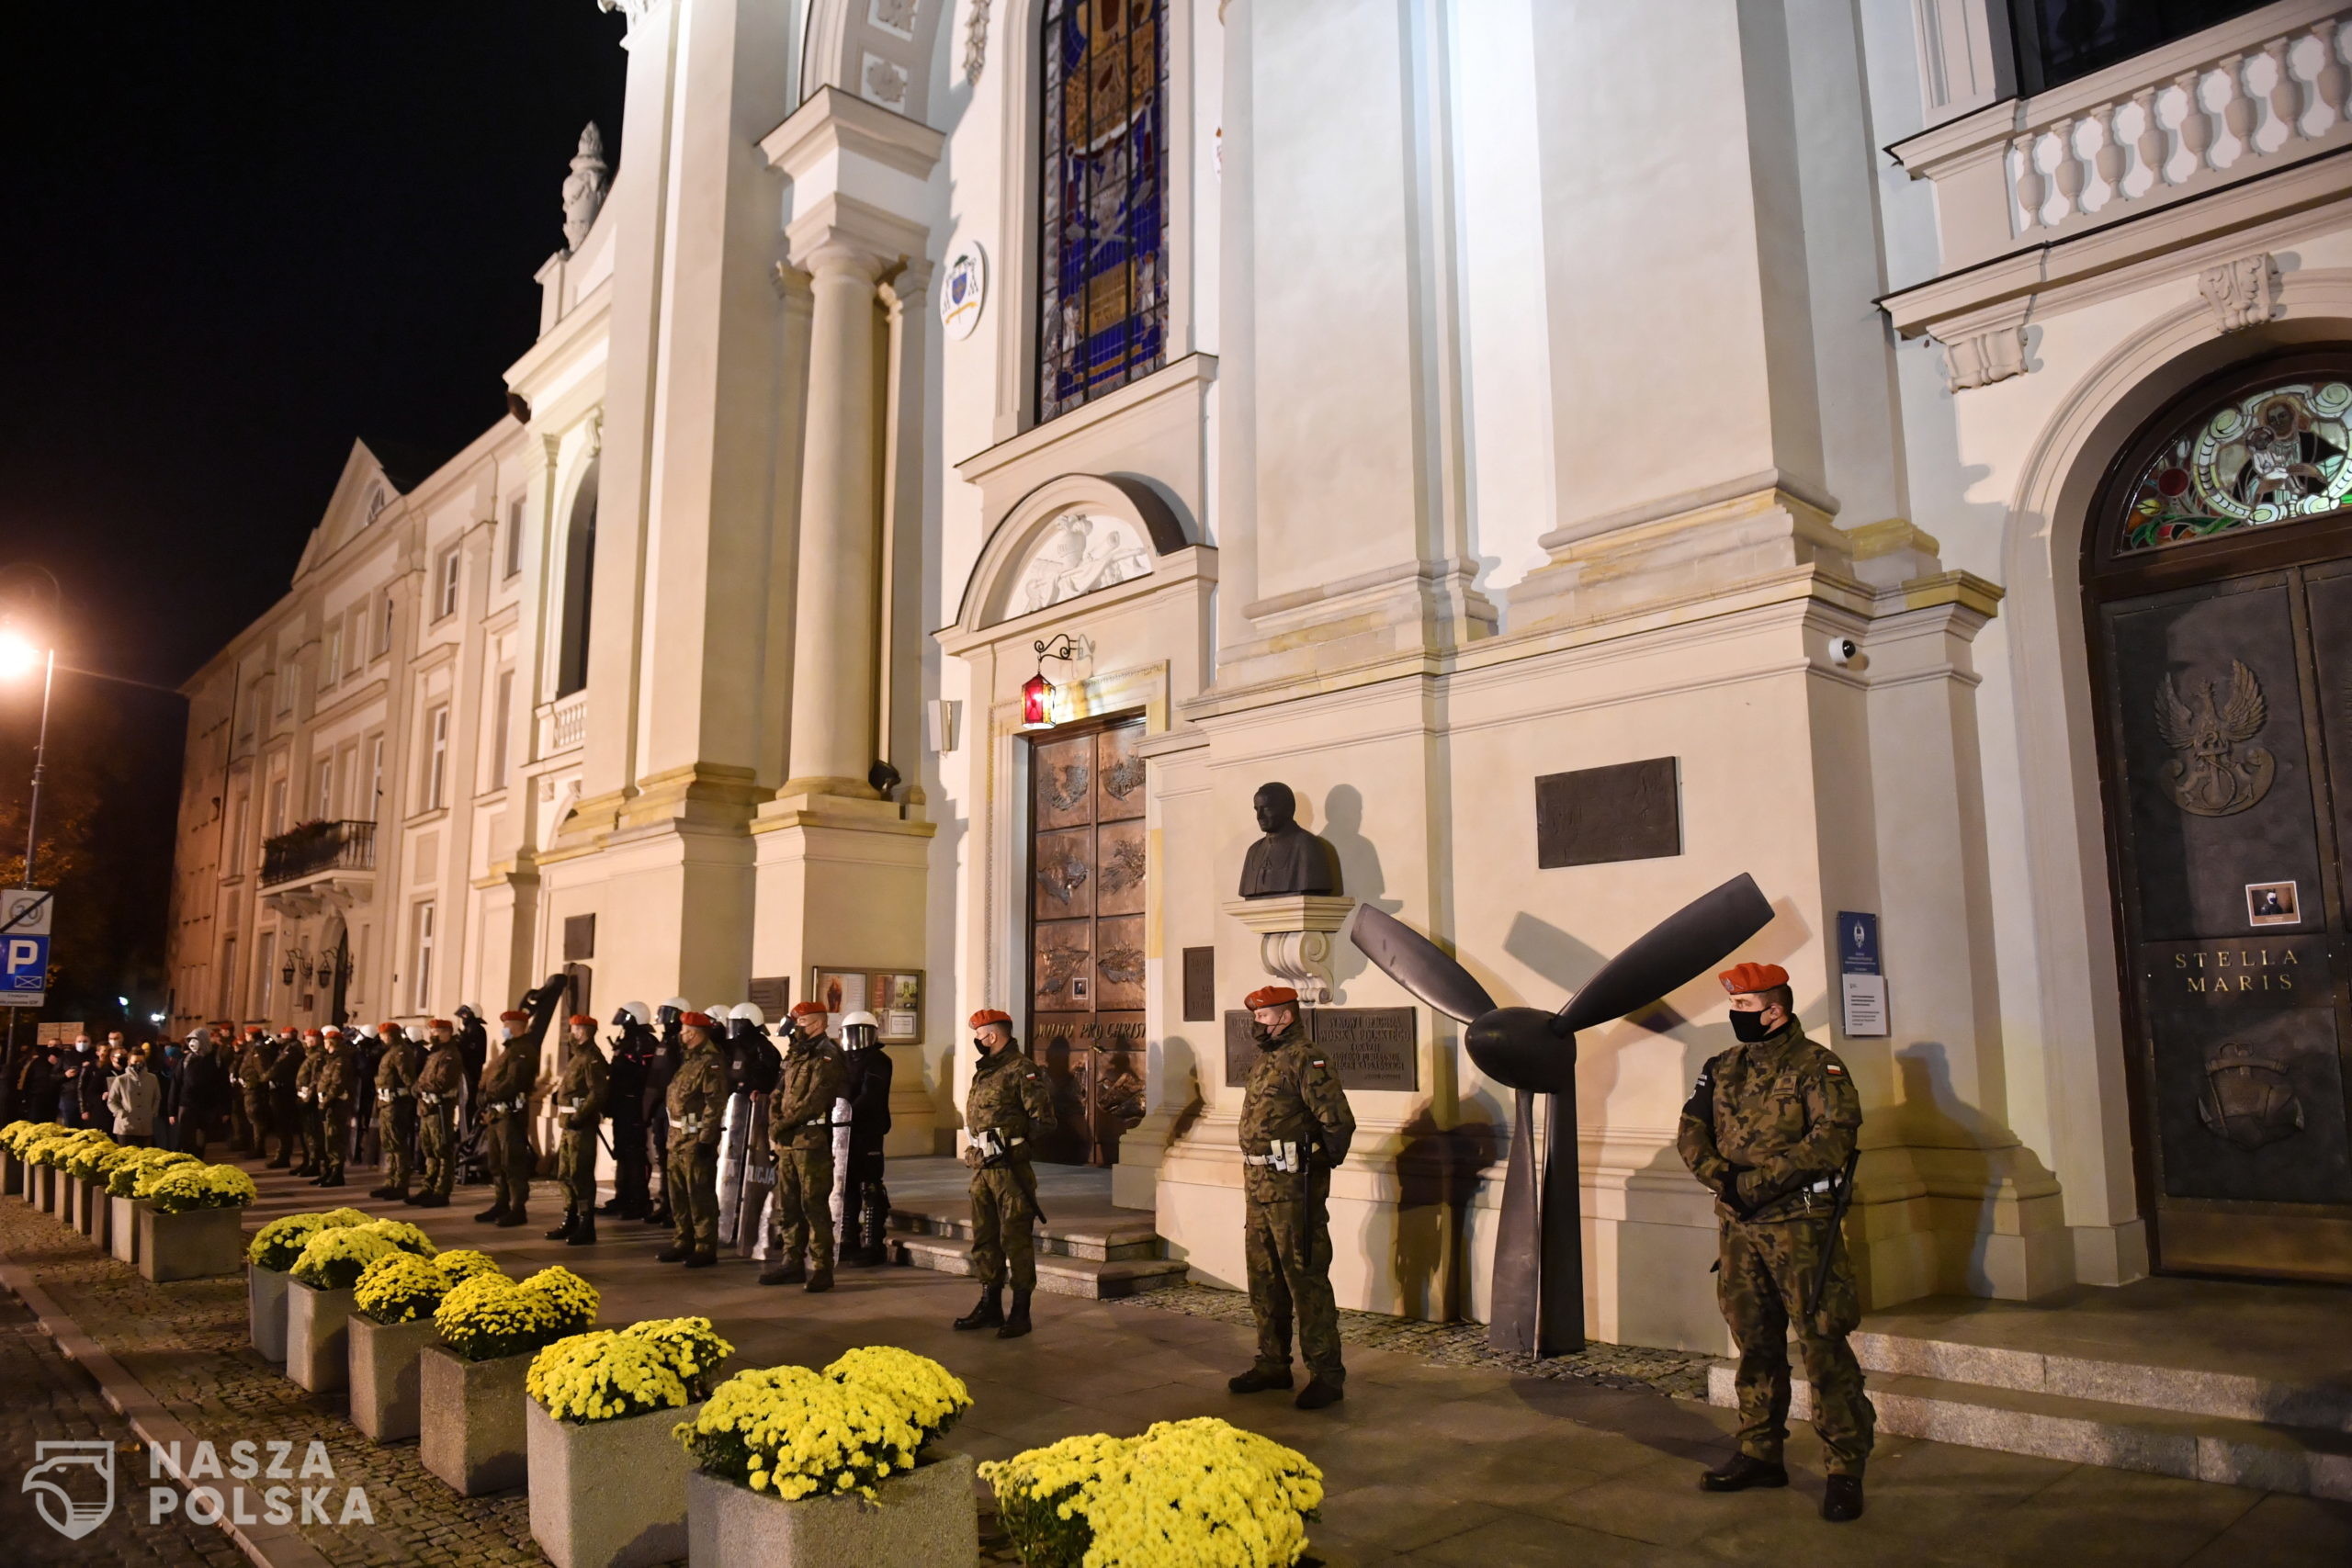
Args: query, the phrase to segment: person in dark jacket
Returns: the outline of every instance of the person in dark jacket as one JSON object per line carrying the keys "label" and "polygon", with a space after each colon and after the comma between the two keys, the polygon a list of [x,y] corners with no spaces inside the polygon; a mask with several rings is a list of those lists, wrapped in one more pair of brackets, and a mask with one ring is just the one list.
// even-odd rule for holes
{"label": "person in dark jacket", "polygon": [[104,1129],[111,1126],[111,1112],[107,1110],[106,1093],[114,1074],[112,1066],[95,1049],[85,1032],[77,1038],[74,1049],[82,1066],[76,1076],[77,1127]]}
{"label": "person in dark jacket", "polygon": [[600,1206],[600,1213],[628,1219],[644,1219],[650,1204],[650,1172],[646,1137],[644,1100],[651,1040],[648,1025],[652,1014],[645,1003],[633,1001],[623,1005],[612,1021],[620,1032],[609,1066],[607,1102],[615,1164],[614,1196]]}
{"label": "person in dark jacket", "polygon": [[226,1081],[209,1031],[191,1037],[180,1068],[177,1104],[173,1124],[175,1149],[201,1157],[211,1120],[219,1114]]}
{"label": "person in dark jacket", "polygon": [[843,1095],[849,1105],[849,1135],[841,1219],[841,1260],[846,1264],[877,1265],[886,1261],[889,1201],[885,1181],[884,1143],[891,1125],[889,1103],[893,1066],[879,1040],[878,1022],[873,1013],[856,1010],[843,1018],[846,1073]]}

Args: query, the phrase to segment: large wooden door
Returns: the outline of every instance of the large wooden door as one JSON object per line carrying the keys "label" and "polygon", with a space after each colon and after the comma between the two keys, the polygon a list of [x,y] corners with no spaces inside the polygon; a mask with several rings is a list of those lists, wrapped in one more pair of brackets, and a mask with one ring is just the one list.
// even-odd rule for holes
{"label": "large wooden door", "polygon": [[[2352,940],[2347,940],[2346,852],[2352,852],[2352,519],[2341,506],[2346,382],[2305,373],[2285,410],[2279,388],[2299,378],[2274,367],[2269,379],[2207,389],[2120,460],[2102,507],[2108,530],[2086,563],[2135,1109],[2135,1149],[2157,1267],[2168,1270],[2352,1280]],[[2312,504],[2264,512],[2266,473],[2289,473]]]}
{"label": "large wooden door", "polygon": [[1030,1049],[1054,1082],[1060,1129],[1039,1154],[1047,1160],[1105,1166],[1114,1162],[1120,1135],[1142,1118],[1145,1079],[1145,763],[1134,750],[1145,731],[1139,716],[1060,728],[1031,739],[1029,951]]}

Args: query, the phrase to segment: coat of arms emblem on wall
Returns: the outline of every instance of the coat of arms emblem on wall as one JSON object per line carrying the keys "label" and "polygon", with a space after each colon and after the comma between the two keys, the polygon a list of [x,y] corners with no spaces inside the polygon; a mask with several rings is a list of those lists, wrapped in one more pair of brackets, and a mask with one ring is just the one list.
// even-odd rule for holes
{"label": "coat of arms emblem on wall", "polygon": [[2185,702],[2169,673],[2161,681],[2156,694],[2155,715],[2162,738],[2180,755],[2162,767],[2167,794],[2182,810],[2200,816],[2222,817],[2244,811],[2262,800],[2272,782],[2277,763],[2268,750],[2245,745],[2262,730],[2267,719],[2267,702],[2256,675],[2243,661],[2233,660],[2226,689],[2217,696],[2218,681],[2190,682]]}

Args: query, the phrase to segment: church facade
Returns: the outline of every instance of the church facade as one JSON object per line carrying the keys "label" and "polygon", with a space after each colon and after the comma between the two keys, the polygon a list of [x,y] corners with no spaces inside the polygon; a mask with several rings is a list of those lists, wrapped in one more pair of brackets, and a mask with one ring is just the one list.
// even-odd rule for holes
{"label": "church facade", "polygon": [[[2352,12],[2321,2],[2205,7],[2199,30],[2112,19],[2089,37],[2046,0],[1582,6],[1498,0],[602,0],[628,17],[628,105],[615,155],[582,139],[534,344],[507,372],[512,414],[452,459],[424,466],[360,443],[284,600],[194,678],[173,957],[182,1019],[422,1018],[503,1004],[559,969],[600,1015],[627,999],[872,1007],[897,1059],[896,1149],[953,1147],[973,1009],[1003,1007],[1055,1079],[1065,1126],[1053,1157],[1098,1165],[1204,1280],[1241,1279],[1238,999],[1272,976],[1306,992],[1348,1075],[1360,1134],[1331,1197],[1341,1304],[1429,1317],[1484,1316],[1514,1094],[1481,1077],[1453,1021],[1396,987],[1346,939],[1360,902],[1437,938],[1503,1003],[1555,1008],[1626,942],[1730,875],[1752,874],[1776,917],[1742,955],[1787,966],[1806,1027],[1847,1059],[1867,1111],[1849,1237],[1870,1302],[1951,1291],[2019,1299],[2168,1269],[2352,1279],[2343,814],[2332,759],[2352,756]],[[1589,1323],[1603,1339],[1719,1348],[1711,1205],[1674,1155],[1675,1120],[1700,1065],[1731,1043],[1712,977],[1575,1041]],[[1339,890],[1238,897],[1267,784],[1337,855]]]}

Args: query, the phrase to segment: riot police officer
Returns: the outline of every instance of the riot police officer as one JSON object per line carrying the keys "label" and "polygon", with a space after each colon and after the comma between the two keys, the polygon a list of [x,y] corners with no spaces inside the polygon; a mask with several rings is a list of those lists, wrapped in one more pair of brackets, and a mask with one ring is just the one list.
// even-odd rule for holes
{"label": "riot police officer", "polygon": [[841,1261],[876,1266],[885,1261],[889,1200],[884,1182],[884,1143],[891,1125],[889,1107],[893,1065],[879,1041],[878,1020],[869,1011],[854,1011],[844,1017],[844,1095],[849,1106],[849,1136],[841,1223]]}
{"label": "riot police officer", "polygon": [[268,1163],[270,1168],[308,1166],[307,1151],[303,1149],[303,1104],[299,1092],[299,1076],[306,1055],[302,1040],[290,1026],[281,1030],[272,1055],[267,1082],[270,1100],[270,1118],[278,1140],[277,1153]]}
{"label": "riot police officer", "polygon": [[628,1219],[644,1219],[650,1202],[648,1156],[644,1099],[651,1043],[648,1026],[651,1010],[642,1001],[631,1001],[617,1010],[610,1022],[619,1032],[608,1066],[607,1100],[615,1168],[614,1195],[599,1208],[604,1214]]}
{"label": "riot police officer", "polygon": [[672,998],[660,1006],[657,1014],[661,1033],[649,1056],[643,1103],[650,1167],[658,1180],[646,1217],[649,1224],[666,1226],[674,1223],[671,1185],[669,1086],[684,1059],[683,1018],[695,1010],[684,998]]}

